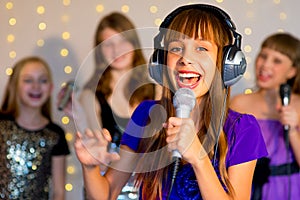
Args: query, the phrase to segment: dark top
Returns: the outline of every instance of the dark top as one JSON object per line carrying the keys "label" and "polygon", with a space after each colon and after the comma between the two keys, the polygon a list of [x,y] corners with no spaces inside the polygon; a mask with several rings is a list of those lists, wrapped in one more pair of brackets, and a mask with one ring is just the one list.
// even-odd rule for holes
{"label": "dark top", "polygon": [[119,146],[121,138],[122,135],[127,124],[129,120],[129,118],[124,118],[120,117],[114,113],[113,112],[110,106],[106,100],[104,96],[101,92],[97,91],[96,94],[96,96],[98,100],[101,107],[101,114],[102,124],[103,128],[106,128],[110,133],[112,138],[112,142],[116,143],[117,145],[118,146]]}
{"label": "dark top", "polygon": [[65,138],[65,134],[62,128],[53,122],[49,122],[44,128],[37,130],[27,130],[19,126],[13,118],[5,115],[0,115],[0,172],[1,176],[0,183],[0,198],[3,199],[49,199],[50,184],[51,178],[51,160],[52,156],[66,155],[70,154],[69,148]]}

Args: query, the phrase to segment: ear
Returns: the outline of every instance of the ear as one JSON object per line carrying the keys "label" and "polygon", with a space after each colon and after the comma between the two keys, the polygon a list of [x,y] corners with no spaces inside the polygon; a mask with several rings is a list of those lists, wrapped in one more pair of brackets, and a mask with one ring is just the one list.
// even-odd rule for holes
{"label": "ear", "polygon": [[292,66],[289,70],[287,74],[287,79],[290,79],[296,76],[297,72],[297,66]]}

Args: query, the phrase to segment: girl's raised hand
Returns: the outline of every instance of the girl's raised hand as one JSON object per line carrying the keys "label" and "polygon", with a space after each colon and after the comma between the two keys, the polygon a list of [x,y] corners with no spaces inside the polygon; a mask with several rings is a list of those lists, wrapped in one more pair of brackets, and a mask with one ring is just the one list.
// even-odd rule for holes
{"label": "girl's raised hand", "polygon": [[120,158],[119,154],[118,154],[114,152],[112,153],[108,152],[108,146],[111,139],[110,133],[106,129],[98,130],[93,131],[89,129],[86,129],[85,134],[86,135],[83,135],[79,132],[77,133],[75,142],[74,144],[76,155],[78,159],[82,164],[87,166],[106,165],[106,166],[110,164],[111,162],[119,160]]}

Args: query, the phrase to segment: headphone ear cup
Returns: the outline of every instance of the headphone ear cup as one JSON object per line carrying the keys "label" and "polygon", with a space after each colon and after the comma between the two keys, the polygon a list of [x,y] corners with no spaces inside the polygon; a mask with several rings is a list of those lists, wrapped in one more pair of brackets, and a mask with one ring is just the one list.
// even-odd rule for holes
{"label": "headphone ear cup", "polygon": [[228,87],[234,84],[239,80],[241,79],[246,70],[247,65],[244,53],[236,46],[234,45],[231,45],[224,47],[223,62],[223,67],[222,76],[223,82],[225,87]]}
{"label": "headphone ear cup", "polygon": [[155,49],[150,59],[148,66],[149,73],[151,78],[155,80],[158,84],[162,85],[163,83],[163,72],[164,54],[164,50],[160,49]]}

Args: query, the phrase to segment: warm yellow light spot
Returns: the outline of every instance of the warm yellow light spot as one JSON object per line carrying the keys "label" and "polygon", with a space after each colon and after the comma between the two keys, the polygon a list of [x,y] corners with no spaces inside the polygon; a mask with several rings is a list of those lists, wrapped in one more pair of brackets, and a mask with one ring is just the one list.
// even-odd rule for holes
{"label": "warm yellow light spot", "polygon": [[66,40],[70,39],[70,33],[68,32],[63,32],[62,35],[62,39]]}
{"label": "warm yellow light spot", "polygon": [[70,121],[68,116],[64,116],[63,118],[62,116],[61,122],[64,124],[68,124],[69,122]]}
{"label": "warm yellow light spot", "polygon": [[253,2],[253,0],[248,0],[246,1],[248,4],[252,4]]}
{"label": "warm yellow light spot", "polygon": [[64,48],[62,50],[61,48],[60,54],[63,58],[64,57],[68,56],[69,52],[68,49]]}
{"label": "warm yellow light spot", "polygon": [[17,54],[16,53],[15,51],[10,51],[9,54],[10,59],[11,58],[15,58]]}
{"label": "warm yellow light spot", "polygon": [[73,134],[69,132],[68,131],[65,135],[66,140],[68,141],[72,141],[73,139]]}
{"label": "warm yellow light spot", "polygon": [[103,12],[104,8],[105,7],[101,4],[99,4],[96,6],[96,10],[98,13]]}
{"label": "warm yellow light spot", "polygon": [[245,27],[244,32],[246,35],[251,35],[252,33],[252,29],[250,28],[246,28]]}
{"label": "warm yellow light spot", "polygon": [[272,1],[276,4],[280,4],[281,1],[279,0],[274,0]]}
{"label": "warm yellow light spot", "polygon": [[12,76],[13,70],[13,69],[9,67],[9,68],[6,69],[6,75],[10,76],[11,74]]}
{"label": "warm yellow light spot", "polygon": [[158,18],[156,19],[155,19],[154,23],[156,26],[160,26],[160,25],[162,22],[163,21],[159,18]]}
{"label": "warm yellow light spot", "polygon": [[253,92],[252,89],[248,89],[250,88],[246,89],[245,89],[244,93],[247,94],[251,94]]}
{"label": "warm yellow light spot", "polygon": [[7,2],[6,5],[6,9],[11,10],[13,7],[13,3],[11,2]]}
{"label": "warm yellow light spot", "polygon": [[150,8],[150,12],[153,13],[157,13],[158,9],[157,6],[151,6]]}
{"label": "warm yellow light spot", "polygon": [[68,174],[74,174],[75,172],[75,167],[71,165],[69,166],[68,166],[66,170]]}
{"label": "warm yellow light spot", "polygon": [[45,9],[44,6],[38,6],[36,12],[41,15],[45,13]]}
{"label": "warm yellow light spot", "polygon": [[37,44],[36,42],[37,46],[41,47],[44,46],[44,40],[42,39],[37,40]]}
{"label": "warm yellow light spot", "polygon": [[244,51],[248,53],[252,51],[252,47],[249,45],[245,45],[244,47]]}
{"label": "warm yellow light spot", "polygon": [[283,12],[281,12],[279,16],[280,19],[282,20],[286,20],[287,18],[287,14]]}
{"label": "warm yellow light spot", "polygon": [[121,8],[122,12],[127,13],[129,12],[129,6],[127,5],[123,5]]}
{"label": "warm yellow light spot", "polygon": [[45,22],[40,22],[42,23],[39,23],[38,27],[41,31],[45,30],[47,26]]}
{"label": "warm yellow light spot", "polygon": [[65,190],[68,191],[72,191],[73,189],[73,185],[71,183],[67,183],[65,186]]}
{"label": "warm yellow light spot", "polygon": [[13,17],[9,19],[9,25],[14,26],[17,22],[16,18],[13,18]]}
{"label": "warm yellow light spot", "polygon": [[36,170],[37,168],[37,166],[36,165],[32,165],[32,170]]}
{"label": "warm yellow light spot", "polygon": [[63,0],[63,5],[65,6],[69,6],[71,4],[71,0]]}
{"label": "warm yellow light spot", "polygon": [[7,37],[7,41],[10,43],[14,42],[15,38],[16,37],[12,34],[9,34]]}
{"label": "warm yellow light spot", "polygon": [[282,33],[285,32],[284,29],[280,28],[282,29],[278,29],[277,31]]}
{"label": "warm yellow light spot", "polygon": [[222,0],[216,0],[217,3],[222,3],[224,1]]}
{"label": "warm yellow light spot", "polygon": [[72,72],[72,67],[70,66],[65,66],[64,71],[67,75],[68,74]]}

